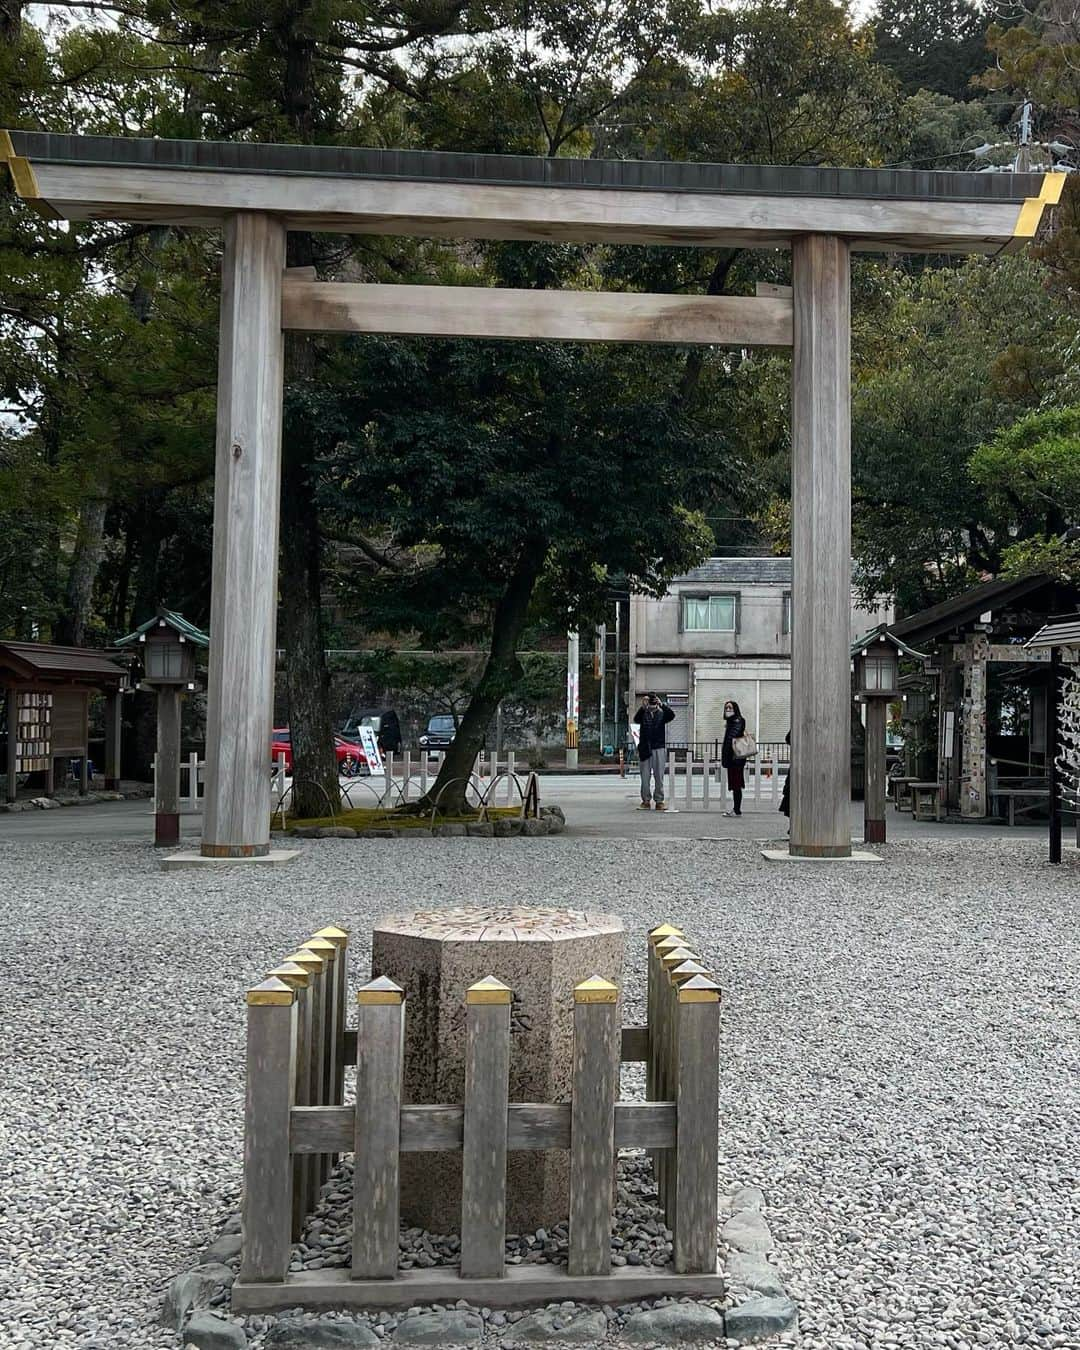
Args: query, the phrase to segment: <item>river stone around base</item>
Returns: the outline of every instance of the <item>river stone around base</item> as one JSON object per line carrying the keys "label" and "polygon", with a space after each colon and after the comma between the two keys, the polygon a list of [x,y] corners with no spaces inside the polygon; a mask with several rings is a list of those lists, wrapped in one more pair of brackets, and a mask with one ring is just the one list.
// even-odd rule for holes
{"label": "river stone around base", "polygon": [[193,1313],[182,1335],[184,1350],[192,1346],[197,1350],[247,1350],[248,1340],[243,1328],[206,1310],[200,1309]]}
{"label": "river stone around base", "polygon": [[269,1332],[264,1342],[265,1350],[355,1350],[380,1343],[378,1336],[365,1324],[348,1321],[309,1321],[290,1319],[277,1323]]}
{"label": "river stone around base", "polygon": [[[461,1104],[464,1091],[465,994],[469,986],[490,975],[512,989],[510,1101],[537,1103],[567,1101],[571,1091],[574,985],[597,975],[621,987],[625,939],[623,921],[609,914],[525,906],[502,907],[430,909],[378,919],[373,932],[373,976],[390,978],[406,990],[404,1101],[410,1104]],[[508,1161],[507,1232],[520,1233],[554,1225],[568,1216],[569,1153],[565,1151],[510,1153]],[[459,1232],[461,1205],[461,1153],[405,1154],[401,1161],[401,1213],[406,1222],[431,1232]]]}

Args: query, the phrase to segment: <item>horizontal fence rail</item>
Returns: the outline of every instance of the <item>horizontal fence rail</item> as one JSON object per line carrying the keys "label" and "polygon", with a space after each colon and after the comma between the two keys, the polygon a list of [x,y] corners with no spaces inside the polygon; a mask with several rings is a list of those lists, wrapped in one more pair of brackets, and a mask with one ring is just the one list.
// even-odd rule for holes
{"label": "horizontal fence rail", "polygon": [[[344,1027],[347,934],[340,928],[323,929],[249,992],[242,1263],[233,1298],[238,1310],[297,1306],[406,1304],[442,1293],[451,1279],[460,1293],[508,1305],[555,1296],[608,1300],[615,1285],[649,1293],[718,1293],[717,1228],[719,989],[679,929],[663,924],[648,935],[648,1018],[645,1027],[620,1027],[620,990],[605,979],[587,979],[574,988],[571,1100],[536,1104],[509,1101],[512,989],[491,976],[462,991],[465,1017],[465,1090],[460,1103],[417,1105],[402,1102],[407,991],[386,978],[371,980],[356,994],[357,1027]],[[555,1149],[570,1152],[569,1247],[566,1271],[526,1271],[505,1265],[507,1153]],[[401,1155],[428,1151],[462,1154],[462,1199],[459,1267],[398,1272]],[[662,1270],[611,1269],[613,1179],[619,1149],[645,1149],[651,1152],[661,1206],[673,1233],[673,1264]],[[353,1152],[354,1237],[350,1269],[289,1273],[291,1249],[337,1156]],[[645,1062],[648,1101],[619,1101],[620,1070],[624,1062]],[[344,1102],[345,1065],[356,1063],[355,1101]]]}

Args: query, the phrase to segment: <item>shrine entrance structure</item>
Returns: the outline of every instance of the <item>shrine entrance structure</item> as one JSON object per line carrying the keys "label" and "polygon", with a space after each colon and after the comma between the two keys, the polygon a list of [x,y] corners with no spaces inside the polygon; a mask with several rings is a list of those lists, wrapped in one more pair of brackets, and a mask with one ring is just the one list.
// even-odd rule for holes
{"label": "shrine entrance structure", "polygon": [[[207,748],[207,784],[202,855],[213,858],[259,857],[269,853],[268,763],[274,675],[284,331],[752,346],[792,346],[792,856],[850,856],[850,383],[849,258],[851,251],[986,254],[1017,250],[1034,237],[1045,207],[1059,200],[1064,176],[568,159],[75,136],[16,131],[0,134],[0,146],[21,197],[54,219],[123,221],[224,229]],[[700,247],[790,248],[794,258],[792,296],[732,297],[552,292],[322,282],[285,271],[288,230],[440,237]]]}

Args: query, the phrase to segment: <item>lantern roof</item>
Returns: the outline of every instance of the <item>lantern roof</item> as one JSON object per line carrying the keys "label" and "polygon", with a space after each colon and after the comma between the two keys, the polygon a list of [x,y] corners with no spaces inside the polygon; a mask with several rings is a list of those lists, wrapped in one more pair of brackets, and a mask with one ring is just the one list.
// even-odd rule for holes
{"label": "lantern roof", "polygon": [[890,645],[900,654],[919,661],[928,660],[927,654],[917,651],[909,646],[891,632],[886,624],[880,624],[852,643],[850,654],[852,658],[862,655],[877,644],[886,643]]}
{"label": "lantern roof", "polygon": [[133,632],[118,640],[114,645],[119,648],[136,644],[143,640],[149,631],[163,627],[171,629],[183,640],[204,648],[209,646],[209,634],[201,630],[184,618],[181,614],[159,607],[155,615],[138,627]]}

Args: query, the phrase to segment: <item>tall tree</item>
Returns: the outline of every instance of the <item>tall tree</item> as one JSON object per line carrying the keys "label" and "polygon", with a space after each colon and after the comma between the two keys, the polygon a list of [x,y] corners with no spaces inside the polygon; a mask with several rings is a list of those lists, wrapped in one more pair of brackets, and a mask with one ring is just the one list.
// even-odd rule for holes
{"label": "tall tree", "polygon": [[873,24],[878,60],[896,75],[906,94],[927,90],[959,100],[974,97],[971,81],[986,69],[989,62],[985,39],[988,18],[984,7],[970,0],[879,0]]}

